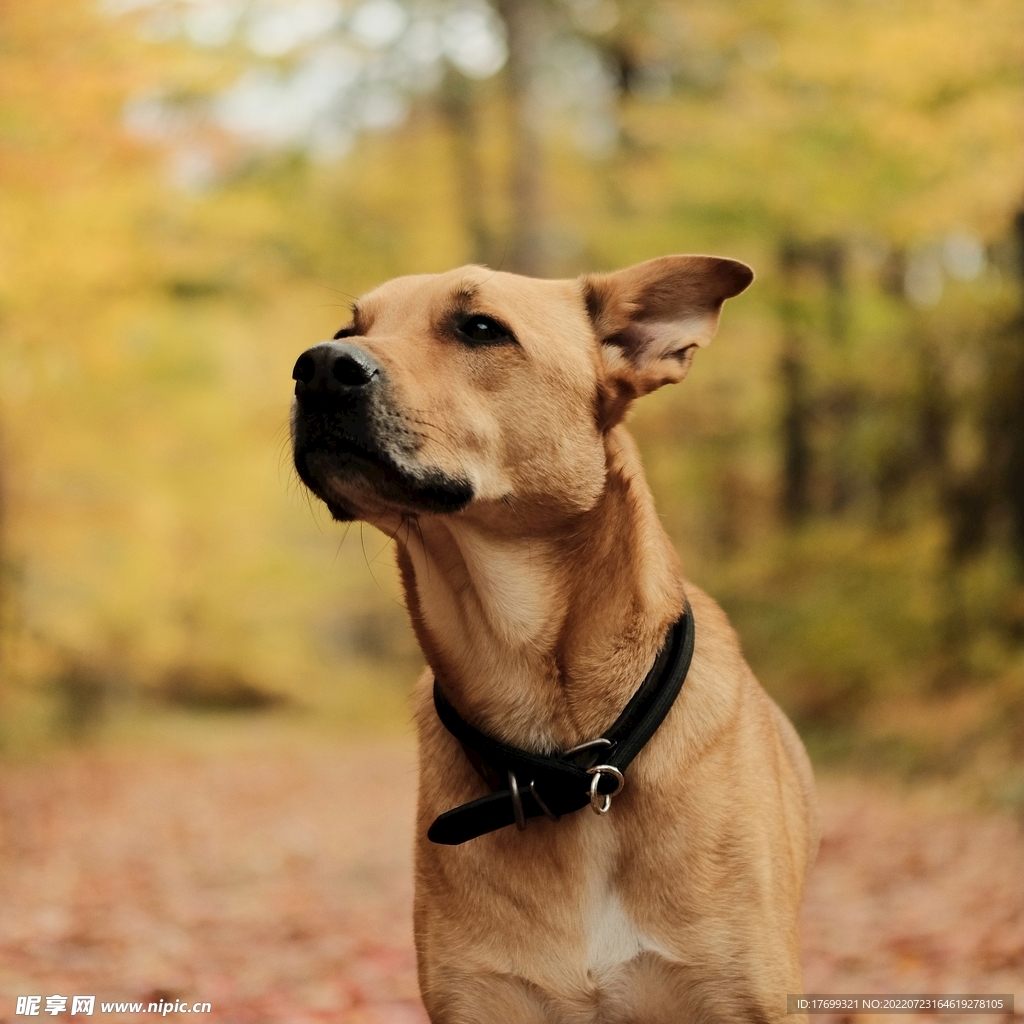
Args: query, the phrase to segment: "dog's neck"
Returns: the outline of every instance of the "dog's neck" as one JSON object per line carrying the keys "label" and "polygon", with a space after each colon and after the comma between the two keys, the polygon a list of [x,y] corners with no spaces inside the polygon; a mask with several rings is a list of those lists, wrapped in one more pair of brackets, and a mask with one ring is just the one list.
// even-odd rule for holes
{"label": "dog's neck", "polygon": [[609,432],[606,485],[594,508],[539,530],[534,515],[518,513],[514,505],[498,510],[500,523],[479,523],[464,517],[423,517],[417,529],[399,532],[398,556],[412,622],[432,670],[462,714],[487,732],[519,746],[550,752],[596,737],[611,724],[642,680],[683,603],[683,587],[677,556],[659,521],[633,442],[621,426]]}

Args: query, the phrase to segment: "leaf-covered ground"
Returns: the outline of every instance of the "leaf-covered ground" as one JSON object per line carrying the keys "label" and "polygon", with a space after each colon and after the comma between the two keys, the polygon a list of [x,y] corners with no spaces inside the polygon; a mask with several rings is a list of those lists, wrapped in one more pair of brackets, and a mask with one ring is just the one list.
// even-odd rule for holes
{"label": "leaf-covered ground", "polygon": [[[214,1007],[204,1020],[248,1024],[409,1024],[426,1021],[417,993],[411,937],[410,846],[415,774],[411,745],[398,739],[342,745],[322,741],[254,746],[96,748],[3,767],[0,785],[0,1021],[13,1023],[16,995],[90,994],[102,1001],[206,1000]],[[845,781],[820,785],[825,835],[804,911],[805,989],[809,992],[1014,992],[1024,1004],[1024,837],[1014,818],[962,810]]]}

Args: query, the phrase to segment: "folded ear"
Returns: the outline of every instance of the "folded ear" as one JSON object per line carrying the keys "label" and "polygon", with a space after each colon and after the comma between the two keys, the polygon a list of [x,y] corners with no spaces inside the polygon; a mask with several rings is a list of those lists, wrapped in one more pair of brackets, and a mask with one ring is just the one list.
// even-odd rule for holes
{"label": "folded ear", "polygon": [[614,273],[583,275],[580,281],[587,310],[599,341],[607,373],[603,388],[601,417],[605,430],[619,421],[631,401],[663,385],[678,382],[685,377],[696,348],[708,344],[716,332],[722,301],[742,292],[754,278],[752,270],[742,262],[697,254],[660,257]]}

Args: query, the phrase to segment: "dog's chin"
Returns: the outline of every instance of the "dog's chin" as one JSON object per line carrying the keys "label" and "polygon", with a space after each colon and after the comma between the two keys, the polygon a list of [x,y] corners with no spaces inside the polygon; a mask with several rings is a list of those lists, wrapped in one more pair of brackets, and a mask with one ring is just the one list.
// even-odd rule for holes
{"label": "dog's chin", "polygon": [[434,467],[401,468],[384,456],[354,451],[348,452],[296,451],[295,464],[301,479],[325,504],[336,521],[373,520],[387,514],[450,514],[463,510],[475,497],[469,480],[453,477]]}

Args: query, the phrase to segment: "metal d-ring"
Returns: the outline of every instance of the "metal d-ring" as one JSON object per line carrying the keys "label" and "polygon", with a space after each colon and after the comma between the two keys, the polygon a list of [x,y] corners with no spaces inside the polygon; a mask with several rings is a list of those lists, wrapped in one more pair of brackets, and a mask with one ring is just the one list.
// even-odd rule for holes
{"label": "metal d-ring", "polygon": [[526,821],[517,780],[515,773],[509,768],[508,775],[509,787],[513,805],[516,826],[519,831],[525,831],[526,827]]}
{"label": "metal d-ring", "polygon": [[[597,815],[606,814],[610,808],[612,797],[616,796],[623,789],[625,780],[621,771],[612,765],[600,764],[587,769],[587,773],[593,775],[589,791],[591,808]],[[602,774],[608,774],[614,776],[617,780],[617,788],[610,793],[599,793],[598,788]],[[598,801],[603,797],[603,802]]]}

